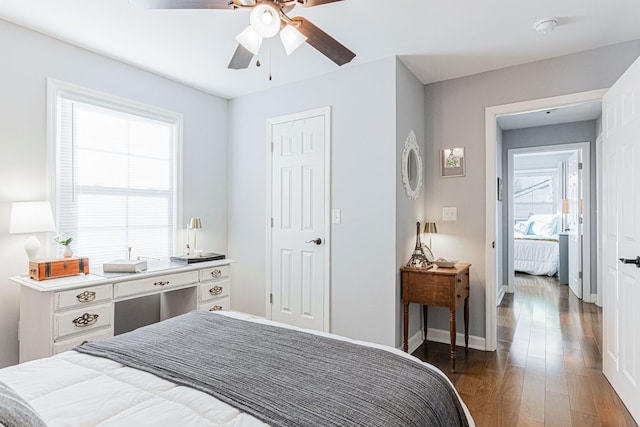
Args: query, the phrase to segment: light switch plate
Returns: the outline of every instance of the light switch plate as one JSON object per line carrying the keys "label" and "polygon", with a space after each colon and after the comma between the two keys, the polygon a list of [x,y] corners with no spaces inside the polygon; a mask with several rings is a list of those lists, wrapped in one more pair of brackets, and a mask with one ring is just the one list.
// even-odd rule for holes
{"label": "light switch plate", "polygon": [[443,207],[442,210],[442,221],[456,221],[457,219],[457,208],[455,207]]}
{"label": "light switch plate", "polygon": [[333,209],[332,212],[332,223],[335,224],[340,224],[341,222],[341,210],[339,209]]}

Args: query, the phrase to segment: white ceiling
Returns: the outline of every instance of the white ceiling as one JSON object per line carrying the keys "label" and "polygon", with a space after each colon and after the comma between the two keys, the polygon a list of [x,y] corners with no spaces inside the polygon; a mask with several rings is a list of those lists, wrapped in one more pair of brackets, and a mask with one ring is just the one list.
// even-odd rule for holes
{"label": "white ceiling", "polygon": [[[640,38],[640,0],[547,0],[525,1],[503,0],[388,0],[344,0],[339,2],[306,9],[299,6],[288,15],[306,17],[357,54],[353,62],[342,67],[350,67],[396,55],[426,84]],[[143,10],[130,5],[127,0],[0,0],[0,18],[25,26],[68,42],[156,73],[216,95],[230,98],[334,71],[339,68],[307,44],[287,58],[278,38],[266,40],[261,51],[262,67],[239,71],[226,68],[236,46],[235,36],[248,25],[249,10]],[[535,32],[531,26],[539,18],[557,16],[561,23],[554,32],[544,36]],[[270,68],[274,80],[267,79]]]}
{"label": "white ceiling", "polygon": [[565,107],[535,111],[515,114],[498,117],[497,122],[502,130],[509,130],[566,123],[590,120],[595,120],[601,115],[602,105],[601,101],[593,101]]}

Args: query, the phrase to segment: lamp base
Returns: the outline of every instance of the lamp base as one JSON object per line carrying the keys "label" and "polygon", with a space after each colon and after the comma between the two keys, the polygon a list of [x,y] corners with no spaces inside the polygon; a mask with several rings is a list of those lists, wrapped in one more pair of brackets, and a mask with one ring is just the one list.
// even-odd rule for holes
{"label": "lamp base", "polygon": [[39,241],[35,235],[31,235],[26,241],[24,247],[26,253],[27,253],[29,260],[35,259],[41,247],[41,245]]}

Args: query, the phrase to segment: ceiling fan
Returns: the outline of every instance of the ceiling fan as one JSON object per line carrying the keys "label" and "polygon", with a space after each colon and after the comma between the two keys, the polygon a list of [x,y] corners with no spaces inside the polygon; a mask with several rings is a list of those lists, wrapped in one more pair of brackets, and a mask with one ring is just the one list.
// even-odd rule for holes
{"label": "ceiling fan", "polygon": [[342,0],[130,0],[130,2],[141,7],[151,9],[225,9],[232,10],[244,8],[251,8],[250,25],[235,38],[240,42],[228,66],[231,69],[247,69],[255,55],[257,55],[263,39],[275,36],[279,33],[288,56],[305,41],[339,66],[343,65],[351,61],[357,55],[347,48],[325,32],[303,17],[298,16],[291,18],[286,15],[299,4],[305,7],[311,7]]}

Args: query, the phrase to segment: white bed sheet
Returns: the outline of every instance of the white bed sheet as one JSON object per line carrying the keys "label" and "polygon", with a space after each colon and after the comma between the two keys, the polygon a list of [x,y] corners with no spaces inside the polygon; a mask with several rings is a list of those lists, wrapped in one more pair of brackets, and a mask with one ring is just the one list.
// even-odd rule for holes
{"label": "white bed sheet", "polygon": [[559,256],[559,244],[557,240],[551,240],[547,237],[529,236],[521,236],[514,239],[514,270],[534,275],[541,275],[554,276],[558,270]]}
{"label": "white bed sheet", "polygon": [[[68,351],[49,358],[36,360],[5,368],[0,370],[0,379],[17,391],[42,417],[49,426],[139,426],[154,425],[253,427],[266,425],[257,419],[230,406],[209,395],[187,387],[177,385],[148,373],[124,366],[108,359]],[[327,333],[305,330],[307,332],[383,349],[413,360],[417,359],[395,348],[353,340]],[[226,312],[222,314],[242,319],[294,329],[298,328],[238,312]],[[475,425],[466,406],[461,402],[471,427]],[[420,360],[423,364],[446,378],[442,372]]]}

